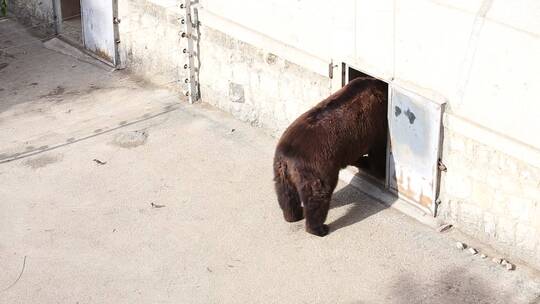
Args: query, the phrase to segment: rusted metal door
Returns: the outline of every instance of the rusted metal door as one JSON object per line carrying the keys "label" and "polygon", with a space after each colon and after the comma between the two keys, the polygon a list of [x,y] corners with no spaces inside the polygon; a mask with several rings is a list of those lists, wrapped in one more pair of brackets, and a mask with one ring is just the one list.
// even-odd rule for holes
{"label": "rusted metal door", "polygon": [[113,5],[115,5],[115,1],[91,0],[81,0],[82,25],[83,39],[84,47],[102,59],[116,66],[116,48],[114,28],[113,17]]}
{"label": "rusted metal door", "polygon": [[441,127],[443,104],[434,102],[393,85],[390,89],[390,96],[388,116],[389,126],[388,180],[388,187],[402,198],[412,203],[425,211],[434,215],[436,211],[436,200],[438,192],[438,163],[440,155]]}

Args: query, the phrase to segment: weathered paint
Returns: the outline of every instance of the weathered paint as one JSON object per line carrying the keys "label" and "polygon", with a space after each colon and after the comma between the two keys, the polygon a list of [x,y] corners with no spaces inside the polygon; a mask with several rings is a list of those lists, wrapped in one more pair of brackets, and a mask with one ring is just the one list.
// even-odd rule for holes
{"label": "weathered paint", "polygon": [[114,38],[113,9],[113,1],[103,1],[81,0],[82,25],[83,37],[83,41],[85,48],[102,58],[110,62],[114,65],[116,60],[116,48]]}
{"label": "weathered paint", "polygon": [[437,165],[439,160],[441,118],[442,106],[417,95],[406,91],[398,86],[391,85],[388,116],[389,124],[389,166],[388,171],[390,189],[430,212],[435,214],[435,201],[437,193],[438,177]]}

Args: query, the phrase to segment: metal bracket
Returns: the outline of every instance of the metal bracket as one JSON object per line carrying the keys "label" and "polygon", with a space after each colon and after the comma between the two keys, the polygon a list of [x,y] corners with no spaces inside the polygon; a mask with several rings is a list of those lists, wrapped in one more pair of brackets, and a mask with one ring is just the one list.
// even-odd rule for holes
{"label": "metal bracket", "polygon": [[445,172],[447,171],[447,167],[446,166],[442,161],[440,158],[438,161],[438,168],[441,172]]}
{"label": "metal bracket", "polygon": [[184,69],[187,70],[188,74],[187,78],[184,79],[184,83],[187,85],[187,89],[184,94],[188,97],[190,103],[194,103],[200,99],[198,79],[197,78],[197,70],[195,66],[195,58],[193,35],[192,35],[194,26],[197,26],[198,22],[193,23],[194,16],[197,16],[192,14],[191,0],[186,0],[185,3],[180,4],[180,8],[185,10],[185,18],[180,18],[180,23],[186,27],[179,33],[181,37],[187,39],[187,47],[181,51],[186,55],[187,63],[188,64],[184,64]]}
{"label": "metal bracket", "polygon": [[115,69],[124,69],[126,62],[126,57],[125,48],[120,44],[121,40],[120,33],[120,26],[121,18],[119,17],[119,13],[118,0],[112,0],[113,10],[113,27],[114,31],[115,53]]}
{"label": "metal bracket", "polygon": [[333,60],[329,63],[329,67],[328,74],[330,79],[333,79],[334,73],[334,68],[338,67],[339,66],[335,64],[334,65]]}

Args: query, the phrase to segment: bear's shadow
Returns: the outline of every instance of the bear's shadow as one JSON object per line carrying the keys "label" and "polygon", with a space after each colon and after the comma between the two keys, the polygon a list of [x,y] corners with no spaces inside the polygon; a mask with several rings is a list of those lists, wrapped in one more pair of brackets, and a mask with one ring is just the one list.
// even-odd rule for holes
{"label": "bear's shadow", "polygon": [[333,194],[330,209],[340,208],[345,206],[349,206],[345,214],[339,217],[329,224],[331,231],[335,231],[357,223],[389,207],[364,193],[359,189],[351,185],[346,185],[346,186],[337,191]]}

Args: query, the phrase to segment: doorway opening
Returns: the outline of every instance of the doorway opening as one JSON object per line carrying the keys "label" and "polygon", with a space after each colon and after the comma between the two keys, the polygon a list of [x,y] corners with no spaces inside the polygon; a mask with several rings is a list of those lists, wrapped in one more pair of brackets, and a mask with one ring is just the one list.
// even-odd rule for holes
{"label": "doorway opening", "polygon": [[442,99],[435,100],[420,95],[414,92],[414,87],[406,88],[394,81],[390,83],[365,73],[360,70],[343,63],[341,73],[343,85],[358,77],[365,77],[376,79],[387,93],[386,102],[386,110],[376,119],[384,119],[387,124],[387,131],[378,135],[380,148],[375,151],[370,151],[355,164],[344,171],[343,179],[358,187],[366,193],[415,217],[420,215],[410,210],[420,210],[422,215],[429,214],[436,216],[439,187],[440,169],[438,165],[441,157],[442,129],[442,119],[446,100]]}
{"label": "doorway opening", "polygon": [[[386,185],[388,144],[388,127],[378,135],[376,147],[363,156],[356,165],[359,171],[358,174],[363,177],[376,183],[382,185]],[[386,92],[388,92],[388,83],[385,82],[351,67],[348,65],[344,64],[343,69],[345,73],[343,79],[344,85],[356,78],[363,77],[375,79],[380,82],[380,84],[384,86]],[[387,121],[386,126],[388,126],[388,118],[387,111],[380,116],[375,119]],[[388,109],[388,94],[385,101],[386,108]]]}
{"label": "doorway opening", "polygon": [[82,46],[83,44],[82,32],[81,13],[81,9],[80,0],[60,0],[61,12],[61,23],[62,21],[61,30],[61,35],[65,38],[71,42]]}
{"label": "doorway opening", "polygon": [[118,24],[121,20],[117,17],[118,7],[118,0],[105,1],[99,0],[52,0],[54,4],[56,15],[58,16],[56,25],[58,34],[63,41],[110,66],[115,67],[119,67],[120,63],[117,45],[119,42]]}

